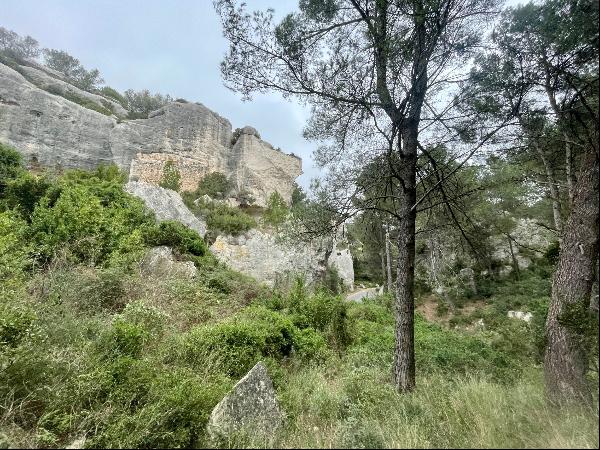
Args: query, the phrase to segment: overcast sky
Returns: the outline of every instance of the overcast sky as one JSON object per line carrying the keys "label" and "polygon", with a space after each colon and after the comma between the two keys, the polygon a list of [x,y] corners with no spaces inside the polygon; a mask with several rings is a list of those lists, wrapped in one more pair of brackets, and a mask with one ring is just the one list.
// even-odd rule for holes
{"label": "overcast sky", "polygon": [[[227,42],[222,36],[221,26],[210,0],[1,0],[0,25],[23,35],[30,35],[39,41],[41,46],[64,50],[76,57],[88,68],[99,68],[107,85],[122,91],[131,88],[137,90],[145,89],[200,102],[231,121],[234,128],[250,125],[258,129],[263,139],[288,153],[292,152],[302,157],[304,174],[298,181],[307,188],[311,178],[319,174],[310,157],[316,144],[303,139],[302,130],[309,114],[305,109],[276,95],[257,96],[250,102],[242,102],[240,95],[225,88],[221,78],[219,65],[227,49]],[[275,8],[277,16],[282,16],[295,8],[299,0],[244,0],[250,9]],[[513,5],[519,0],[509,0],[506,4]]]}
{"label": "overcast sky", "polygon": [[[108,85],[121,91],[131,88],[137,90],[145,89],[200,102],[231,121],[234,128],[250,125],[258,129],[263,139],[288,153],[292,152],[302,157],[304,174],[298,180],[305,188],[318,172],[313,166],[311,154],[316,145],[303,139],[302,130],[308,115],[303,108],[276,95],[257,96],[250,102],[243,102],[240,95],[225,88],[222,82],[219,65],[227,49],[227,41],[223,38],[219,20],[210,0],[0,0],[0,25],[23,35],[30,35],[39,41],[41,46],[64,50],[79,59],[86,68],[98,68]],[[274,6],[278,17],[297,7],[297,0],[245,0],[250,9],[263,9]]]}

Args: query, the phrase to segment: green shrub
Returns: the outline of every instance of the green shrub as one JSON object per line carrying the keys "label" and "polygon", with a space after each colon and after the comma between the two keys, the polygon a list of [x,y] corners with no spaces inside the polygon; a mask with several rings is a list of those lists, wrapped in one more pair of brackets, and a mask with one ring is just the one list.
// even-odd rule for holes
{"label": "green shrub", "polygon": [[23,305],[0,302],[0,352],[4,346],[13,347],[17,346],[25,337],[31,333],[35,321],[37,317],[34,311],[30,308]]}
{"label": "green shrub", "polygon": [[224,199],[228,193],[232,188],[232,184],[224,174],[219,172],[213,172],[204,176],[198,184],[195,194],[196,198],[207,195],[214,199]]}
{"label": "green shrub", "polygon": [[7,180],[14,178],[21,174],[24,170],[22,164],[22,156],[17,150],[7,145],[0,143],[0,195],[2,192],[2,187]]}
{"label": "green shrub", "polygon": [[263,220],[265,224],[271,225],[277,227],[285,221],[289,211],[287,204],[281,195],[276,191],[271,193],[268,199],[267,203],[267,207],[264,212],[263,216]]}
{"label": "green shrub", "polygon": [[322,334],[311,328],[305,328],[294,333],[294,354],[302,360],[306,361],[313,360],[319,361],[325,359],[328,354],[326,341]]}
{"label": "green shrub", "polygon": [[223,377],[214,376],[209,378],[200,376],[189,370],[179,368],[156,373],[151,371],[145,380],[140,380],[141,393],[135,388],[138,383],[130,374],[140,366],[138,362],[128,372],[129,376],[123,382],[119,388],[122,393],[121,398],[130,400],[133,394],[138,400],[134,403],[122,400],[113,404],[111,413],[98,418],[105,422],[96,427],[96,433],[89,440],[89,446],[96,448],[200,448],[206,445],[205,429],[211,411],[231,387],[231,382]]}
{"label": "green shrub", "polygon": [[31,238],[36,247],[36,252],[41,261],[47,261],[59,250],[68,252],[75,261],[102,265],[108,261],[112,252],[118,248],[124,238],[128,236],[137,228],[150,223],[152,219],[147,213],[143,202],[123,191],[121,174],[116,169],[101,168],[92,174],[81,171],[75,171],[65,174],[56,186],[50,188],[34,209],[30,232]]}
{"label": "green shrub", "polygon": [[300,326],[311,327],[324,333],[331,345],[339,349],[345,348],[349,343],[351,339],[348,326],[347,313],[347,305],[342,298],[321,290],[312,295],[305,296],[299,299],[294,299],[292,302],[291,312],[295,314]]}
{"label": "green shrub", "polygon": [[114,323],[111,330],[104,337],[101,345],[107,357],[111,357],[128,356],[134,358],[139,357],[144,345],[150,337],[149,333],[141,326],[124,321],[119,320]]}
{"label": "green shrub", "polygon": [[163,168],[163,172],[159,185],[160,186],[166,189],[170,189],[179,192],[181,185],[181,175],[175,164],[172,160],[168,160],[165,164]]}
{"label": "green shrub", "polygon": [[241,314],[223,322],[211,326],[194,328],[186,337],[184,343],[184,357],[191,365],[201,365],[209,362],[221,371],[233,377],[239,377],[243,375],[257,362],[264,357],[282,358],[290,355],[294,346],[294,333],[296,329],[290,320],[282,315],[263,308],[251,308],[246,310]]}
{"label": "green shrub", "polygon": [[23,271],[28,267],[31,262],[30,253],[31,247],[27,240],[28,225],[11,210],[6,212],[0,212],[0,287],[7,282],[21,280],[23,276]]}
{"label": "green shrub", "polygon": [[21,175],[7,181],[4,186],[4,190],[0,194],[0,209],[12,209],[18,211],[24,219],[30,220],[35,207],[51,186],[50,182],[47,178],[35,176],[25,171]]}
{"label": "green shrub", "polygon": [[206,218],[207,227],[211,232],[212,235],[219,234],[226,234],[236,236],[256,226],[256,221],[251,217],[238,209],[229,207],[221,204],[216,204],[209,212]]}
{"label": "green shrub", "polygon": [[158,246],[165,245],[173,248],[184,254],[190,254],[196,256],[204,256],[209,252],[205,242],[199,234],[179,222],[173,221],[164,221],[156,225],[147,226],[143,228],[143,237],[147,245],[152,246]]}

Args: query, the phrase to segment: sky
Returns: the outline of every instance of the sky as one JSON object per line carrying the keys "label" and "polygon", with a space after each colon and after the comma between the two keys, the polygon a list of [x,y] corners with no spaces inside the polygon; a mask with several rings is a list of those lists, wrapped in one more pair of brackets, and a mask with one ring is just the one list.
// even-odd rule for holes
{"label": "sky", "polygon": [[[311,178],[318,176],[318,170],[314,167],[311,156],[317,145],[302,138],[302,130],[309,116],[306,109],[275,94],[255,96],[251,102],[243,102],[240,94],[231,91],[224,86],[220,71],[220,63],[229,47],[211,0],[0,0],[0,25],[16,32],[22,36],[29,35],[38,40],[42,47],[64,50],[80,60],[86,68],[98,68],[108,85],[122,92],[130,88],[137,90],[147,89],[191,101],[198,101],[229,120],[234,128],[250,125],[257,129],[263,139],[288,153],[293,152],[303,159],[303,174],[297,181],[307,189]],[[297,0],[245,0],[250,10],[274,7],[277,16],[282,16],[297,7]]]}

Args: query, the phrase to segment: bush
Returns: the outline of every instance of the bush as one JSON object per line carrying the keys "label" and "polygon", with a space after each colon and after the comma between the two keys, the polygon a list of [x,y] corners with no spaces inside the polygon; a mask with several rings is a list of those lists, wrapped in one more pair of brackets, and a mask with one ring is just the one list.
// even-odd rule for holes
{"label": "bush", "polygon": [[190,254],[196,256],[204,256],[209,252],[205,242],[199,234],[179,222],[173,221],[164,221],[156,225],[152,225],[148,226],[143,229],[143,235],[145,243],[150,246],[158,246],[165,245],[173,248],[183,254]]}
{"label": "bush", "polygon": [[214,199],[224,199],[232,188],[232,184],[223,173],[217,172],[213,172],[204,176],[198,184],[196,192],[195,191],[196,198],[207,195]]}
{"label": "bush", "polygon": [[17,150],[7,145],[0,143],[0,194],[2,193],[1,189],[5,182],[18,176],[24,171],[22,164],[22,156]]}
{"label": "bush", "polygon": [[175,164],[172,160],[168,160],[165,164],[163,168],[163,172],[162,177],[159,183],[160,186],[166,189],[170,189],[179,192],[181,185],[181,175]]}
{"label": "bush", "polygon": [[4,186],[4,191],[0,193],[0,210],[5,209],[12,209],[18,211],[24,219],[30,220],[35,207],[51,186],[50,182],[47,178],[34,176],[27,172],[23,172],[22,174],[12,179],[9,179]]}
{"label": "bush", "polygon": [[60,179],[58,184],[50,188],[34,209],[30,232],[31,238],[36,247],[36,252],[41,261],[47,261],[59,250],[66,250],[74,260],[94,264],[103,265],[109,260],[111,255],[135,229],[150,223],[152,219],[147,213],[143,202],[122,190],[122,175],[117,169],[101,168],[94,172],[72,171]]}
{"label": "bush", "polygon": [[289,211],[288,207],[285,201],[281,195],[276,191],[271,194],[267,202],[267,207],[263,215],[263,219],[264,223],[272,226],[277,227],[285,221]]}
{"label": "bush", "polygon": [[211,231],[211,235],[226,234],[235,236],[243,233],[256,226],[256,222],[252,217],[237,209],[226,206],[227,205],[217,204],[209,211],[206,217],[207,228]]}
{"label": "bush", "polygon": [[9,211],[7,212],[0,212],[0,291],[3,284],[13,281],[17,281],[22,279],[24,270],[28,267],[31,262],[29,253],[31,248],[27,241],[27,226],[25,222],[17,216],[14,212]]}
{"label": "bush", "polygon": [[282,315],[263,308],[251,308],[228,320],[211,326],[194,328],[186,337],[184,341],[184,357],[191,365],[201,365],[210,362],[219,370],[233,377],[239,377],[243,375],[257,362],[262,358],[269,357],[280,359],[290,355],[294,346],[294,334],[296,329],[290,320]]}

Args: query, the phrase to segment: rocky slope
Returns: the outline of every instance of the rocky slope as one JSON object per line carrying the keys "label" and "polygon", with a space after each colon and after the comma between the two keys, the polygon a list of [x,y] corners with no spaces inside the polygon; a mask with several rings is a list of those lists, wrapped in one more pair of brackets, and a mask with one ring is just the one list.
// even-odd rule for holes
{"label": "rocky slope", "polygon": [[[216,171],[224,173],[231,178],[237,191],[247,190],[255,197],[257,204],[264,205],[272,192],[277,191],[289,202],[293,188],[293,182],[302,172],[300,158],[286,154],[260,139],[255,129],[246,126],[234,139],[231,122],[200,104],[174,102],[150,114],[149,119],[123,120],[123,107],[100,96],[82,91],[38,67],[20,66],[9,67],[0,63],[0,141],[13,146],[23,153],[28,165],[35,166],[91,169],[101,164],[115,163],[130,174],[130,179],[156,184],[161,179],[164,163],[171,158],[182,174],[182,190],[193,190],[204,175]],[[74,96],[85,100],[114,113],[110,115],[85,107],[72,100]]]}

